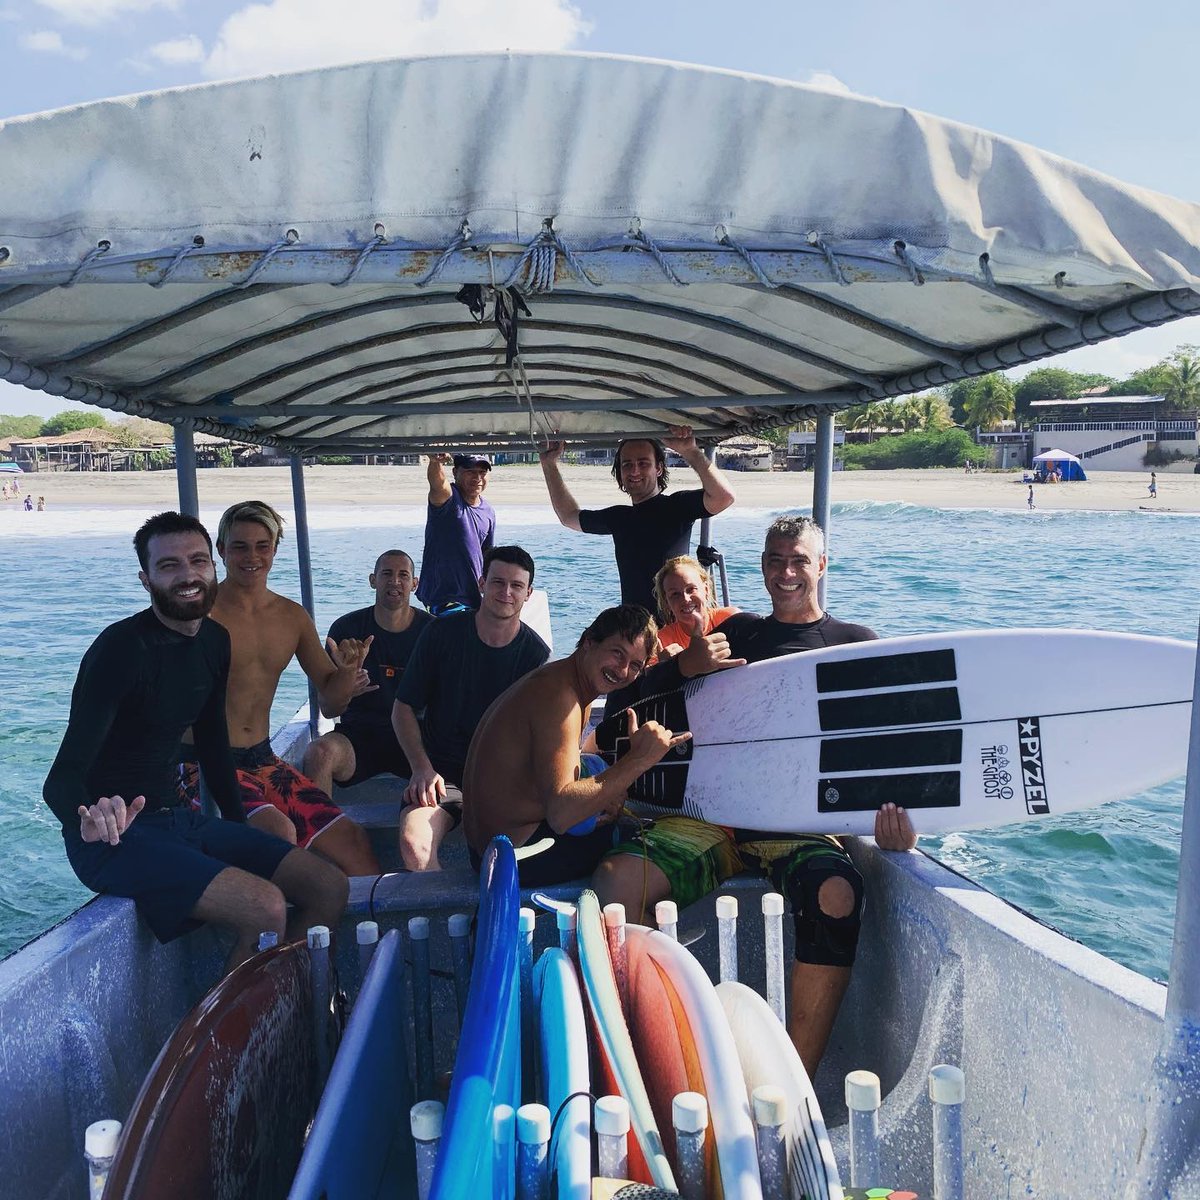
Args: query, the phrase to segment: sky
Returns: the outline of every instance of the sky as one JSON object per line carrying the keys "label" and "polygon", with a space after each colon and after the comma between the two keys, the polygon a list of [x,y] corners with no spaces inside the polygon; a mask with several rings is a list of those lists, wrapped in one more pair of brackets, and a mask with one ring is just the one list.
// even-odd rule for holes
{"label": "sky", "polygon": [[[5,50],[0,75],[0,119],[96,99],[192,83],[394,55],[494,50],[575,50],[672,59],[842,88],[1013,137],[1130,182],[1189,200],[1200,200],[1200,158],[1194,151],[1196,105],[1189,77],[1200,26],[1200,7],[1191,0],[1159,0],[1142,5],[1113,0],[1010,0],[1001,7],[964,0],[843,0],[836,4],[806,0],[515,0],[275,0],[246,4],[231,0],[0,0],[0,34]],[[1200,317],[1058,356],[1052,365],[1122,376],[1159,360],[1181,343],[1200,343]],[[52,414],[72,404],[0,382],[0,413]]]}

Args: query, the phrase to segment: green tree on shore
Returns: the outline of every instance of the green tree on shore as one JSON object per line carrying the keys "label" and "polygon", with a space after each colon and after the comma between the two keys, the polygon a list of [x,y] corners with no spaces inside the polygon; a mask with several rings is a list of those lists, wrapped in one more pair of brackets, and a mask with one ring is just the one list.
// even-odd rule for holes
{"label": "green tree on shore", "polygon": [[39,428],[38,436],[57,436],[65,433],[94,428],[105,428],[108,424],[102,415],[94,411],[64,410],[44,421]]}
{"label": "green tree on shore", "polygon": [[1163,393],[1168,402],[1179,408],[1200,408],[1200,347],[1187,344],[1179,347],[1167,358],[1163,371],[1165,383]]}
{"label": "green tree on shore", "polygon": [[950,403],[956,411],[961,407],[961,424],[969,428],[991,430],[1012,416],[1014,405],[1014,392],[1012,382],[1002,373],[992,373],[953,385]]}
{"label": "green tree on shore", "polygon": [[35,415],[6,415],[0,415],[0,438],[30,438],[38,436],[42,423],[42,418]]}

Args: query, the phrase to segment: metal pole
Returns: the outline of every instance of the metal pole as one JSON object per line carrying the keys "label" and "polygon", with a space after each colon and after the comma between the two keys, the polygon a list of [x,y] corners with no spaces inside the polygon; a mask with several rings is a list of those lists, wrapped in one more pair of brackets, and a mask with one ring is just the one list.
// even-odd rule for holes
{"label": "metal pole", "polygon": [[183,514],[199,518],[199,509],[194,436],[192,426],[175,426],[174,437],[179,511]]}
{"label": "metal pole", "polygon": [[[296,538],[302,605],[316,624],[312,577],[312,567],[302,458],[298,455],[292,455],[290,461],[296,531]],[[315,738],[319,730],[320,711],[316,687],[310,679],[308,683],[309,717],[310,735]]]}
{"label": "metal pole", "polygon": [[[834,417],[832,413],[824,413],[816,419],[816,440],[814,450],[814,471],[812,513],[813,519],[825,532],[827,554],[830,544],[830,529],[831,479],[833,468],[834,430]],[[819,581],[818,599],[821,607],[825,608],[826,596],[826,576]]]}
{"label": "metal pole", "polygon": [[[1173,947],[1161,1041],[1152,1069],[1142,1145],[1133,1178],[1124,1193],[1129,1200],[1180,1194],[1175,1187],[1195,1169],[1196,1146],[1200,1133],[1200,912],[1200,705],[1193,701],[1184,806]],[[1200,659],[1198,655],[1193,697],[1200,693]]]}

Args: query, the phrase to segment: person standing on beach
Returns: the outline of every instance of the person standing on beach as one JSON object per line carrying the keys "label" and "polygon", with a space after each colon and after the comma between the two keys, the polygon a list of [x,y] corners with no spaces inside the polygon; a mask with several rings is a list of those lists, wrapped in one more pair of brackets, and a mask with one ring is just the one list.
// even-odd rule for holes
{"label": "person standing on beach", "polygon": [[407,869],[417,871],[441,869],[437,851],[443,838],[462,821],[462,803],[447,799],[447,785],[461,785],[470,744],[479,721],[492,702],[520,678],[548,661],[549,647],[519,616],[532,590],[535,565],[530,555],[519,546],[502,546],[489,549],[480,583],[482,602],[478,610],[455,613],[426,624],[396,690],[391,719],[398,742],[412,768],[400,820],[400,853]]}
{"label": "person standing on beach", "polygon": [[246,814],[251,824],[326,857],[349,875],[379,874],[379,866],[364,829],[349,819],[309,778],[274,754],[270,741],[270,712],[282,672],[294,657],[317,690],[321,712],[329,718],[343,713],[352,699],[374,688],[362,667],[371,642],[349,638],[326,651],[307,612],[299,604],[268,589],[268,579],[282,535],[283,518],[263,501],[245,501],[227,508],[219,523],[217,549],[226,569],[211,616],[228,630],[233,649],[227,700],[227,721]]}
{"label": "person standing on beach", "polygon": [[1027,506],[1032,511],[1035,507],[1035,502],[1033,485],[1031,483],[1028,487]]}
{"label": "person standing on beach", "polygon": [[[487,455],[469,453],[453,455],[435,453],[428,456],[428,502],[423,555],[417,597],[434,616],[479,608],[481,600],[478,580],[482,577],[484,556],[495,542],[496,512],[483,497],[492,463]],[[453,464],[453,483],[446,480],[445,467]]]}
{"label": "person standing on beach", "polygon": [[1157,495],[1157,488],[1156,473],[1151,470],[1149,484],[1148,486],[1149,498],[1156,499]]}
{"label": "person standing on beach", "polygon": [[[67,858],[82,884],[96,892],[132,898],[158,940],[167,942],[206,921],[232,930],[236,938],[225,966],[228,971],[255,952],[261,931],[298,940],[312,924],[337,925],[349,894],[345,876],[329,863],[246,824],[227,734],[225,704],[231,657],[229,633],[208,616],[218,593],[210,536],[196,518],[167,511],[145,521],[134,538],[142,585],[150,595],[150,608],[105,628],[84,655],[73,691],[67,729],[44,786],[43,798],[61,822]],[[206,817],[180,801],[178,786],[180,737],[190,726],[209,788],[224,819]]]}
{"label": "person standing on beach", "polygon": [[[554,513],[565,527],[583,533],[612,536],[620,581],[621,603],[640,605],[650,613],[655,612],[654,577],[665,560],[688,553],[694,522],[723,512],[735,502],[736,496],[716,466],[708,461],[688,425],[670,428],[670,436],[664,439],[625,439],[618,444],[612,471],[619,488],[629,496],[632,504],[582,511],[562,479],[559,463],[566,444],[552,441],[539,456]],[[702,487],[666,495],[669,478],[666,456],[667,448],[682,456],[699,477]]]}
{"label": "person standing on beach", "polygon": [[411,770],[396,738],[390,719],[395,693],[422,629],[434,619],[426,612],[410,605],[411,594],[418,581],[411,557],[402,550],[389,550],[380,555],[367,579],[375,594],[375,604],[338,617],[330,628],[326,645],[335,647],[349,637],[370,646],[363,664],[375,689],[353,697],[335,729],[311,742],[304,755],[302,770],[325,793],[331,795],[334,781],[346,788],[386,772],[407,778]]}

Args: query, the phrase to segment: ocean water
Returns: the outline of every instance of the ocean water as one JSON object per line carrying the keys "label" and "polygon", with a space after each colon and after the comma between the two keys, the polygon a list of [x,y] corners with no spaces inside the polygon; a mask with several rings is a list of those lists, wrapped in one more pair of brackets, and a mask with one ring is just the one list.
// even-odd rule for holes
{"label": "ocean water", "polygon": [[[1200,517],[1131,513],[1043,513],[949,510],[866,502],[834,506],[828,607],[836,616],[873,626],[883,635],[1019,625],[1101,629],[1194,638],[1200,604],[1200,570],[1193,558]],[[57,823],[40,798],[41,784],[63,733],[78,659],[100,629],[145,604],[129,539],[146,512],[63,510],[42,513],[0,512],[3,595],[0,617],[0,955],[7,954],[68,914],[88,897],[65,862]],[[1152,978],[1165,979],[1170,955],[1184,784],[1178,781],[1120,803],[1024,828],[1011,827],[921,840],[922,848],[1055,928]],[[556,654],[565,655],[596,611],[618,599],[610,543],[547,524],[548,510],[502,508],[500,540],[523,543],[538,561],[536,584],[549,590]],[[323,633],[340,613],[372,602],[366,576],[379,551],[397,546],[420,556],[424,506],[313,511],[310,519],[318,623]],[[757,558],[771,510],[736,509],[714,522],[714,540],[727,557],[732,603],[751,611],[766,611]],[[304,679],[294,666],[284,675],[271,720],[276,729],[305,698]],[[299,599],[294,539],[286,537],[271,578],[275,589]],[[215,529],[217,511],[201,515]]]}

